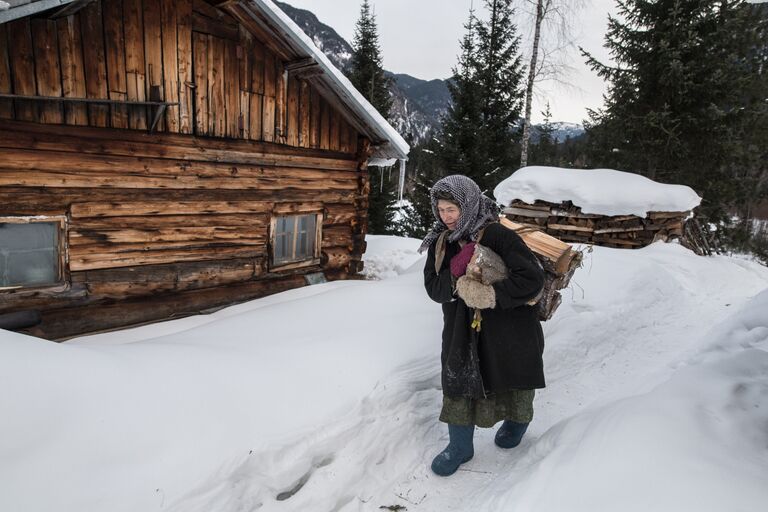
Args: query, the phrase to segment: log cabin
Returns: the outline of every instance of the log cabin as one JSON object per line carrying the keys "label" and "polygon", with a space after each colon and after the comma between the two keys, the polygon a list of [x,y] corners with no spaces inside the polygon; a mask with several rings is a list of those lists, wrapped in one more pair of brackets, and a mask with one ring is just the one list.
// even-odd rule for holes
{"label": "log cabin", "polygon": [[54,340],[195,314],[320,281],[354,277],[361,269],[367,225],[368,165],[406,159],[410,147],[284,13],[269,0],[6,0],[11,7],[0,11],[0,326]]}

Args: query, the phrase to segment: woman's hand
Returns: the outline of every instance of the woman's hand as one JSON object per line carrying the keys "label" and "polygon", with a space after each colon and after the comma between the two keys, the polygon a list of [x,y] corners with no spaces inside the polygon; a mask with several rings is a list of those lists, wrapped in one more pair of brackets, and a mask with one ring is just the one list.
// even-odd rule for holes
{"label": "woman's hand", "polygon": [[465,245],[458,254],[457,254],[451,259],[450,264],[451,273],[456,279],[462,276],[467,272],[467,267],[474,253],[476,243],[470,242]]}

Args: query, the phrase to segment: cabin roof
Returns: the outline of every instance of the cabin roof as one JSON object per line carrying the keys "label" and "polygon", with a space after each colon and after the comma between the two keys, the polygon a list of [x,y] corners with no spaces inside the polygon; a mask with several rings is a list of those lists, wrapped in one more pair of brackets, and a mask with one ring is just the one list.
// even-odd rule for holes
{"label": "cabin roof", "polygon": [[[270,0],[238,0],[224,4],[224,8],[242,20],[247,29],[260,31],[262,35],[278,41],[284,50],[283,57],[305,70],[316,68],[307,78],[346,115],[349,122],[361,133],[368,137],[374,145],[370,163],[385,163],[381,160],[406,159],[410,148],[403,138],[359,92],[343,74],[330,61],[306,34],[276,5]],[[49,9],[74,3],[88,3],[89,0],[3,0],[10,7],[0,11],[0,23],[27,16]]]}

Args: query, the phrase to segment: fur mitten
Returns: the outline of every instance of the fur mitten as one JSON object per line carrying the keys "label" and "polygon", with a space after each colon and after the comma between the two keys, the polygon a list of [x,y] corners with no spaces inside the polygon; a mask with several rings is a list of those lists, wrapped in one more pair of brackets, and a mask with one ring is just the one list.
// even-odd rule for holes
{"label": "fur mitten", "polygon": [[456,289],[459,296],[468,306],[477,309],[487,309],[494,308],[496,304],[495,290],[492,285],[484,284],[465,275],[458,279],[456,285]]}

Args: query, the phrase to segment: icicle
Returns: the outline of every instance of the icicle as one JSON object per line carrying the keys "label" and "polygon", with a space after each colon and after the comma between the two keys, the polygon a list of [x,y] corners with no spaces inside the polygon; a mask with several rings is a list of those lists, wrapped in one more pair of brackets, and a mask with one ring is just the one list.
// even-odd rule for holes
{"label": "icicle", "polygon": [[403,195],[405,183],[406,159],[399,159],[400,164],[399,185],[399,201],[402,202],[403,200]]}

